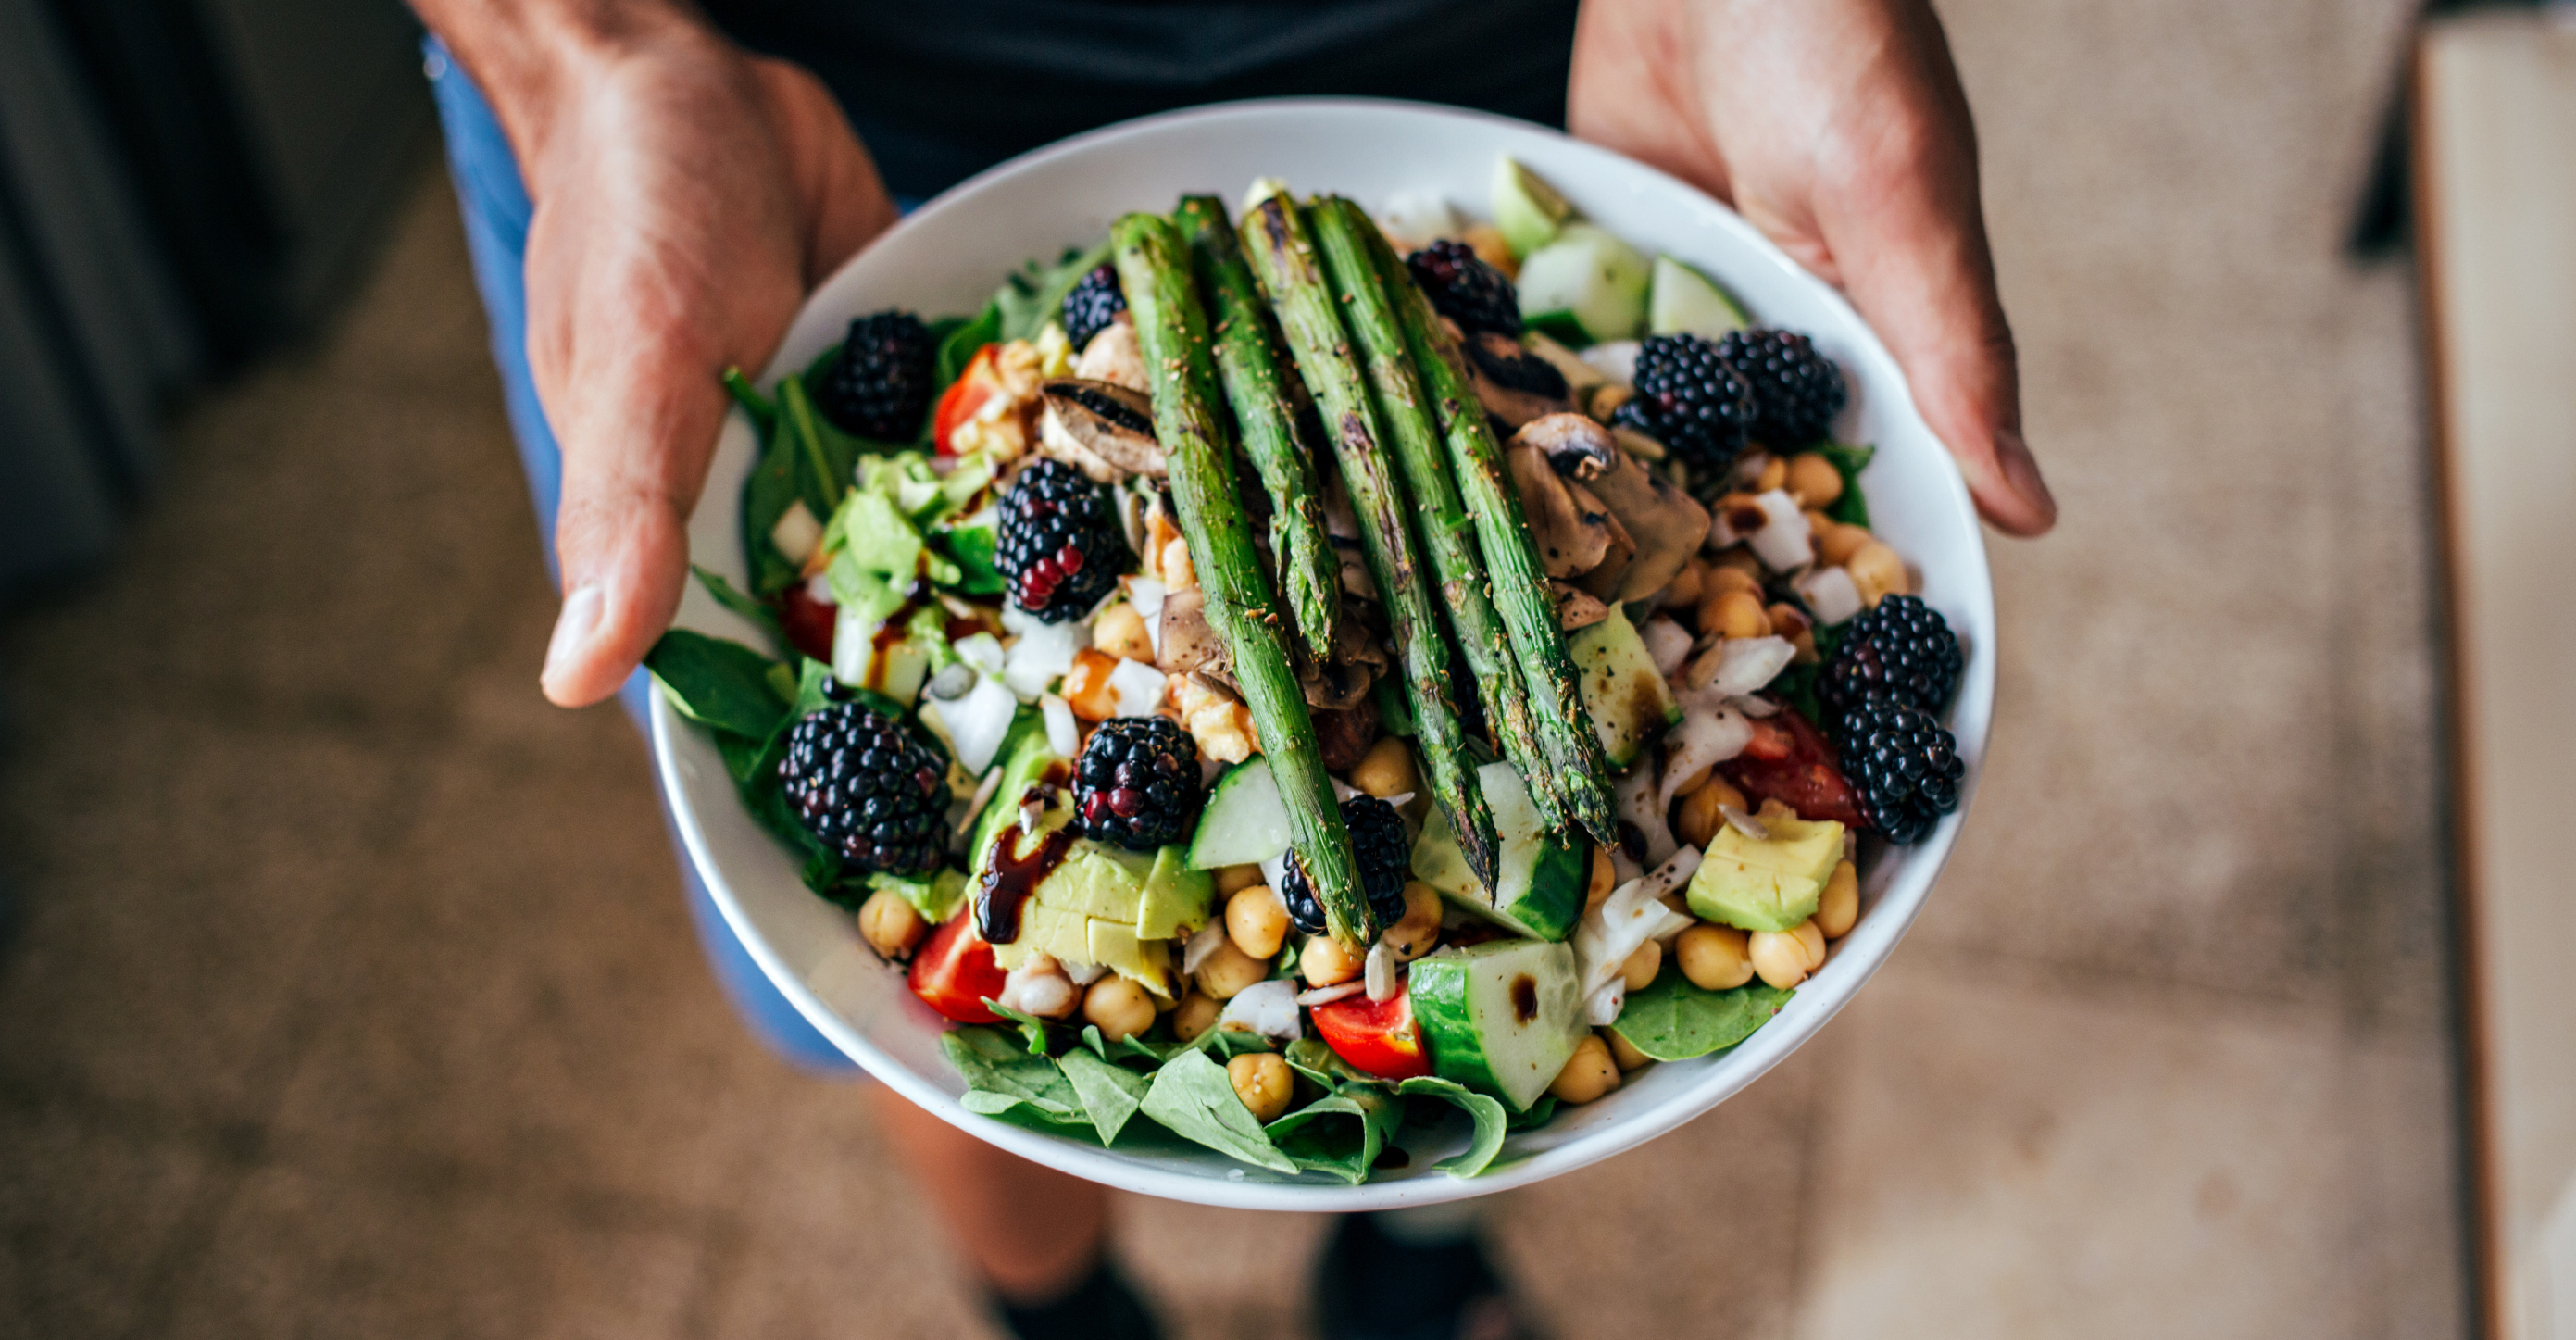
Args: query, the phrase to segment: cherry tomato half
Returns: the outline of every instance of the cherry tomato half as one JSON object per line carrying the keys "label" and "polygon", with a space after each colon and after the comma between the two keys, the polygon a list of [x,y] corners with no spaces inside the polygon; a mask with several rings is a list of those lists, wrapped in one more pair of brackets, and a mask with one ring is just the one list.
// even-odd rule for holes
{"label": "cherry tomato half", "polygon": [[1373,1002],[1363,993],[1311,1008],[1310,1014],[1319,1035],[1345,1062],[1369,1074],[1392,1080],[1430,1075],[1432,1068],[1406,993],[1384,1002]]}
{"label": "cherry tomato half", "polygon": [[955,455],[951,439],[954,429],[974,416],[991,396],[998,393],[1000,383],[996,371],[999,345],[987,344],[975,354],[961,374],[943,393],[935,409],[933,421],[933,441],[936,454]]}
{"label": "cherry tomato half", "polygon": [[1794,709],[1785,708],[1774,716],[1756,723],[1756,742],[1719,768],[1751,801],[1779,800],[1807,821],[1834,820],[1855,828],[1869,828],[1853,787],[1840,771],[1831,748],[1819,731]]}
{"label": "cherry tomato half", "polygon": [[914,993],[943,1016],[961,1023],[994,1023],[1000,1020],[983,1002],[1001,996],[1007,975],[996,964],[992,947],[975,932],[972,913],[962,913],[936,928],[913,955],[907,980]]}
{"label": "cherry tomato half", "polygon": [[781,624],[790,643],[803,654],[828,665],[832,662],[833,638],[837,620],[837,606],[812,599],[804,582],[787,587],[781,602]]}

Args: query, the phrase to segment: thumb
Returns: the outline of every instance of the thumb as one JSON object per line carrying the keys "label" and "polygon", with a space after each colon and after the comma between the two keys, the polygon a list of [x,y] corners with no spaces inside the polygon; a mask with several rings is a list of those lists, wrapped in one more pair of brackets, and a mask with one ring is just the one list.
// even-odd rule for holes
{"label": "thumb", "polygon": [[567,453],[555,542],[565,591],[540,678],[548,699],[567,708],[595,703],[614,695],[669,624],[678,607],[688,571],[686,520],[695,498],[695,488],[683,492],[654,462],[671,460],[671,453]]}
{"label": "thumb", "polygon": [[2015,344],[2001,304],[1980,206],[1975,144],[1964,99],[1950,74],[1938,108],[1887,109],[1876,131],[1848,150],[1855,159],[1828,176],[1845,186],[1818,194],[1816,225],[1855,305],[1879,333],[1904,371],[1926,422],[1954,456],[1983,517],[2000,530],[2020,537],[2038,536],[2054,526],[2058,507],[2023,436]]}

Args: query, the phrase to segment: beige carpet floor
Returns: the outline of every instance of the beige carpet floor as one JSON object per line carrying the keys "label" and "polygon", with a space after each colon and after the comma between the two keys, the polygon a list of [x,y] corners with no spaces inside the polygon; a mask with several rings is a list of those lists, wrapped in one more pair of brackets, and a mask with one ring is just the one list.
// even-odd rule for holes
{"label": "beige carpet floor", "polygon": [[[1503,1255],[1563,1337],[2441,1337],[2463,1330],[2418,363],[2405,267],[2354,268],[2336,249],[2400,44],[2400,0],[1955,0],[1944,7],[1981,122],[2003,278],[2024,351],[2031,431],[2066,509],[2057,536],[1994,546],[2004,620],[2002,721],[1975,819],[1936,901],[1886,972],[1816,1043],[1739,1099],[1643,1151],[1492,1203]],[[370,282],[324,339],[195,404],[176,422],[168,478],[114,568],[62,602],[0,626],[10,733],[0,785],[0,865],[20,893],[24,927],[0,963],[0,1335],[37,1337],[810,1337],[987,1334],[968,1292],[852,1091],[799,1077],[745,1040],[699,962],[636,737],[614,710],[552,711],[533,687],[551,606],[446,188],[424,180]],[[1321,1224],[1126,1200],[1122,1251],[1186,1337],[1302,1335],[1301,1280]]]}

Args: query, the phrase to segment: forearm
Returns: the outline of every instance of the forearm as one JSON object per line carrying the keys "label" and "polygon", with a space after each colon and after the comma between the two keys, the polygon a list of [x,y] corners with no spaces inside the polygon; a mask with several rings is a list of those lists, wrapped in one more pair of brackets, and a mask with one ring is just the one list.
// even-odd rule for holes
{"label": "forearm", "polygon": [[681,0],[410,0],[416,13],[474,79],[493,107],[522,166],[543,162],[564,105],[581,80],[625,58],[657,49],[710,50],[728,46],[694,7]]}

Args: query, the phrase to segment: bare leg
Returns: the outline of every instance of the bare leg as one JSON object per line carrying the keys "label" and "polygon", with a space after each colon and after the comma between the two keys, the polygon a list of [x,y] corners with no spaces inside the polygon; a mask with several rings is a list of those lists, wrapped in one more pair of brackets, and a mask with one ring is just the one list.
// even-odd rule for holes
{"label": "bare leg", "polygon": [[967,1261],[1004,1301],[1016,1305],[1042,1304],[1063,1296],[1080,1284],[1102,1257],[1106,1234],[1107,1192],[1096,1184],[1030,1162],[952,1127],[884,1086],[872,1086],[878,1120],[938,1212]]}

